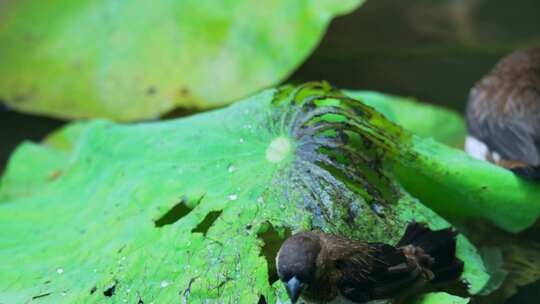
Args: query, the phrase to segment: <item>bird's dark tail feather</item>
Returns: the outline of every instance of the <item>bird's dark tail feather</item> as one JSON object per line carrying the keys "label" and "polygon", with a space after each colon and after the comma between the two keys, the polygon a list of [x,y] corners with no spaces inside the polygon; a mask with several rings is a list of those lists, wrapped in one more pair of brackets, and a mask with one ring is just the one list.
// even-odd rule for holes
{"label": "bird's dark tail feather", "polygon": [[449,281],[459,278],[463,270],[463,262],[456,257],[456,231],[450,228],[434,231],[422,224],[414,222],[408,225],[402,238],[397,245],[399,247],[408,245],[412,245],[423,249],[425,253],[432,257],[434,262],[429,269],[436,275],[432,283],[437,283]]}
{"label": "bird's dark tail feather", "polygon": [[531,166],[529,167],[521,167],[511,168],[510,170],[517,175],[521,177],[529,180],[540,181],[540,166]]}

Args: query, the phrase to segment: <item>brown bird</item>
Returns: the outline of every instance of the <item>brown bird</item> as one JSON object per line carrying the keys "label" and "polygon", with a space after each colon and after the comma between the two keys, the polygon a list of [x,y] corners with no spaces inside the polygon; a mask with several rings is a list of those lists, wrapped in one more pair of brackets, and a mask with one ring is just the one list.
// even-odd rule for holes
{"label": "brown bird", "polygon": [[466,113],[468,135],[465,145],[465,150],[474,157],[482,160],[486,160],[513,171],[517,174],[527,178],[540,179],[540,48],[531,48],[516,51],[500,60],[489,74],[483,77],[472,89],[470,93]]}
{"label": "brown bird", "polygon": [[451,281],[457,279],[463,271],[463,263],[455,257],[456,243],[455,238],[456,232],[451,229],[433,231],[420,223],[411,223],[407,227],[403,237],[395,246],[382,243],[369,243],[315,231],[301,232],[290,237],[282,245],[277,255],[276,262],[279,278],[285,285],[288,294],[293,304],[297,302],[300,297],[307,303],[364,303],[372,301],[393,299],[397,303],[429,284]]}

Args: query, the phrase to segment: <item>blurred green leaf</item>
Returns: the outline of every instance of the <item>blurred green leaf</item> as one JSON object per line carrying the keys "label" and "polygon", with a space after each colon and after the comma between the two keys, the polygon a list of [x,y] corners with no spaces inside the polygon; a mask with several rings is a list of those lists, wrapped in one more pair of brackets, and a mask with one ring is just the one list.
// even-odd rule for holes
{"label": "blurred green leaf", "polygon": [[486,162],[474,159],[462,151],[441,144],[433,140],[414,137],[410,148],[411,154],[407,157],[395,157],[394,175],[408,191],[438,213],[446,216],[488,219],[501,228],[513,232],[519,232],[529,227],[537,220],[540,213],[540,186],[536,183],[525,180],[520,178],[509,171]]}
{"label": "blurred green leaf", "polygon": [[487,270],[490,274],[490,280],[483,289],[480,294],[483,295],[489,295],[500,287],[508,276],[508,271],[505,270],[504,266],[504,262],[501,249],[496,247],[483,247],[479,249]]}
{"label": "blurred green leaf", "polygon": [[[469,221],[462,231],[477,244],[482,244],[481,253],[487,269],[491,275],[491,279],[480,294],[485,296],[478,297],[475,302],[479,304],[496,304],[500,303],[515,304],[532,304],[537,302],[537,283],[540,278],[540,264],[536,261],[540,260],[540,240],[538,236],[540,232],[540,226],[536,224],[522,233],[514,234],[497,229],[483,221]],[[498,286],[502,280],[502,285]]]}
{"label": "blurred green leaf", "polygon": [[[263,297],[268,304],[287,300],[283,285],[275,281],[274,258],[280,243],[289,233],[302,229],[318,229],[368,241],[396,242],[400,237],[407,223],[413,220],[427,223],[434,229],[449,227],[448,223],[402,189],[386,172],[387,159],[405,153],[413,137],[369,107],[345,97],[325,84],[309,84],[298,88],[287,87],[268,90],[224,109],[170,121],[124,125],[101,121],[75,124],[55,133],[42,144],[25,143],[16,150],[9,163],[0,186],[0,302],[79,303],[127,302],[162,303],[184,302],[195,303],[255,303]],[[490,279],[477,251],[466,238],[459,235],[456,255],[466,263],[462,279],[467,280],[470,293],[478,293]]]}
{"label": "blurred green leaf", "polygon": [[225,104],[281,81],[309,55],[319,41],[332,17],[349,12],[360,5],[364,0],[317,0],[279,1],[221,0],[202,1],[192,0],[170,1],[87,1],[56,0],[52,1],[9,0],[0,2],[0,100],[20,111],[71,119],[76,118],[103,117],[124,121],[156,117],[177,107],[211,108]]}

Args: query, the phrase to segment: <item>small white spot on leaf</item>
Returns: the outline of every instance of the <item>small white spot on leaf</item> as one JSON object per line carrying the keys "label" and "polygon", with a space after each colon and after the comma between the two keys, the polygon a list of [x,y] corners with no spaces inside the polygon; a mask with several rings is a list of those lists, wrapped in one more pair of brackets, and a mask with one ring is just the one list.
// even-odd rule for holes
{"label": "small white spot on leaf", "polygon": [[269,162],[276,163],[280,162],[287,157],[288,154],[290,153],[291,147],[290,141],[284,137],[277,137],[271,142],[266,151],[266,158]]}

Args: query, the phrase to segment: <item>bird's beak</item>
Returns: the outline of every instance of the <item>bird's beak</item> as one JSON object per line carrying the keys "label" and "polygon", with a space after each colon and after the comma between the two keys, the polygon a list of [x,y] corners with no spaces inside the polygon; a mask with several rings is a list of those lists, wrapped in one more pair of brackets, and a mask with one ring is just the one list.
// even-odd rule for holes
{"label": "bird's beak", "polygon": [[289,281],[285,283],[285,285],[288,295],[291,300],[292,304],[295,304],[300,296],[301,293],[304,287],[304,283],[303,283],[294,276]]}

